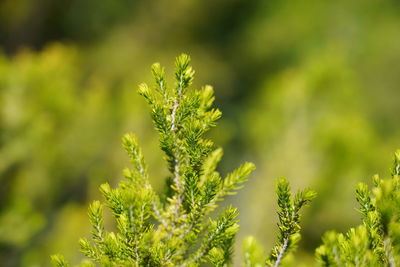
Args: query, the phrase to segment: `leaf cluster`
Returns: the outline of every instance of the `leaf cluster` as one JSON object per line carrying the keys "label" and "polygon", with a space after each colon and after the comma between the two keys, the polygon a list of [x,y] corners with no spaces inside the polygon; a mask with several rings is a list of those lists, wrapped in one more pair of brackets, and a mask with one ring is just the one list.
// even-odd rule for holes
{"label": "leaf cluster", "polygon": [[[130,158],[132,167],[123,171],[125,179],[114,189],[107,183],[100,186],[100,190],[105,200],[105,204],[95,200],[89,207],[89,217],[92,228],[92,241],[82,238],[79,243],[82,251],[90,260],[87,264],[99,264],[103,266],[197,266],[203,262],[210,262],[216,266],[224,266],[230,263],[232,258],[234,238],[238,229],[236,208],[227,207],[217,219],[210,218],[210,214],[217,207],[217,203],[240,188],[254,168],[253,163],[245,163],[223,178],[216,168],[222,157],[222,149],[215,147],[212,141],[204,137],[205,133],[216,125],[216,121],[221,117],[221,112],[213,107],[214,97],[212,86],[206,86],[199,90],[188,90],[194,78],[194,72],[190,64],[190,57],[184,54],[175,59],[175,84],[171,87],[167,86],[164,68],[158,63],[152,65],[152,71],[155,81],[153,88],[144,83],[139,86],[139,94],[145,98],[150,108],[155,128],[159,132],[160,146],[164,153],[170,175],[168,195],[159,195],[153,189],[150,183],[146,164],[140,147],[134,135],[128,134],[123,137],[122,144]],[[118,232],[106,231],[103,222],[103,209],[105,205],[111,210],[116,222]],[[67,262],[58,254],[51,258],[56,266],[68,266]]]}
{"label": "leaf cluster", "polygon": [[[164,69],[158,62],[151,67],[155,82],[154,86],[140,84],[139,93],[147,101],[155,128],[159,134],[160,147],[164,154],[169,173],[166,194],[159,194],[153,190],[142,151],[134,134],[126,134],[121,141],[133,165],[123,171],[124,179],[113,189],[107,182],[99,187],[105,201],[94,201],[89,207],[89,219],[92,226],[92,240],[82,238],[79,242],[82,251],[88,259],[78,266],[199,266],[202,262],[221,267],[231,265],[235,238],[238,229],[237,210],[231,207],[226,208],[215,219],[211,214],[225,196],[235,194],[241,187],[255,167],[252,163],[245,163],[224,177],[216,170],[223,155],[222,149],[215,146],[205,135],[221,116],[221,112],[213,107],[214,95],[211,85],[198,90],[189,90],[194,77],[189,56],[183,54],[176,59],[174,86],[168,87]],[[322,239],[323,243],[316,251],[317,263],[322,266],[396,266],[400,259],[400,149],[395,155],[390,179],[383,179],[375,174],[372,189],[363,183],[358,184],[355,193],[363,223],[345,233],[327,232]],[[301,210],[316,197],[316,192],[307,189],[293,194],[286,178],[280,178],[276,184],[278,225],[278,239],[267,257],[254,237],[248,237],[244,243],[244,266],[281,266],[294,251],[300,239]],[[111,210],[117,231],[105,230],[103,212],[105,206]],[[64,267],[70,264],[60,255],[54,255],[51,260],[55,266]]]}
{"label": "leaf cluster", "polygon": [[400,151],[396,151],[395,155],[391,178],[387,179],[383,179],[376,175],[373,178],[373,188],[369,189],[367,185],[362,183],[358,184],[356,191],[356,199],[359,205],[359,211],[363,217],[362,224],[350,230],[344,234],[331,231],[325,234],[323,238],[323,245],[316,250],[316,256],[321,266],[395,266],[400,260],[400,194],[399,190],[400,176]]}

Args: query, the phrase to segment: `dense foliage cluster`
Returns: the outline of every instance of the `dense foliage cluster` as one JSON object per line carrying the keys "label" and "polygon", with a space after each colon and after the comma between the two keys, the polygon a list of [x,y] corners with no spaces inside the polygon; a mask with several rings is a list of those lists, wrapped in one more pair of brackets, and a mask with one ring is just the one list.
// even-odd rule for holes
{"label": "dense foliage cluster", "polygon": [[362,183],[358,184],[356,191],[356,198],[359,205],[359,210],[363,217],[363,224],[351,229],[345,234],[333,232],[327,232],[323,238],[323,245],[317,249],[316,254],[318,259],[322,266],[397,266],[400,262],[400,159],[400,149],[395,154],[394,165],[392,172],[392,177],[388,179],[383,179],[376,175],[373,178],[373,187],[371,191],[366,184]]}
{"label": "dense foliage cluster", "polygon": [[[214,126],[221,115],[220,111],[212,107],[214,100],[212,87],[206,86],[199,90],[188,90],[193,80],[194,75],[189,56],[183,54],[176,59],[175,83],[172,89],[167,85],[164,69],[157,63],[152,65],[152,73],[155,79],[155,90],[144,84],[140,85],[139,92],[146,100],[151,109],[151,114],[155,128],[159,132],[160,146],[165,155],[169,173],[166,193],[159,195],[152,187],[143,154],[136,138],[133,134],[126,134],[121,141],[130,159],[133,167],[123,171],[125,179],[114,189],[107,183],[100,186],[100,190],[116,221],[117,232],[106,231],[104,224],[103,205],[100,201],[94,201],[89,207],[89,217],[92,228],[92,242],[84,238],[79,241],[81,250],[90,260],[82,262],[81,266],[93,266],[97,263],[103,266],[195,266],[208,262],[215,266],[227,266],[231,264],[235,237],[238,230],[237,210],[231,207],[226,208],[215,220],[210,214],[218,207],[217,203],[240,188],[254,169],[253,163],[245,163],[223,178],[216,169],[222,157],[222,148],[215,148],[213,141],[204,137],[205,133]],[[356,196],[360,212],[363,216],[363,224],[351,229],[345,234],[329,232],[324,235],[322,244],[316,251],[317,262],[322,266],[396,266],[400,259],[400,151],[396,151],[390,179],[383,179],[376,175],[373,179],[373,190],[363,183],[357,185]],[[295,250],[297,243],[300,239],[300,210],[315,198],[316,193],[310,190],[299,191],[293,195],[286,177],[278,180],[276,188],[278,212],[278,240],[267,257],[254,237],[249,237],[244,241],[244,266],[275,266],[285,265],[285,257]],[[51,257],[55,266],[70,266],[62,255],[55,255]]]}
{"label": "dense foliage cluster", "polygon": [[[160,147],[164,151],[170,174],[167,183],[170,188],[167,194],[160,196],[153,190],[150,184],[145,161],[137,140],[131,133],[123,137],[123,145],[131,160],[133,168],[124,170],[125,179],[114,189],[108,184],[103,184],[100,189],[116,220],[118,233],[108,232],[104,229],[103,218],[103,204],[96,200],[89,206],[89,216],[93,229],[93,244],[86,239],[80,239],[81,251],[94,262],[104,265],[148,266],[196,266],[202,262],[208,261],[217,266],[223,266],[230,263],[235,235],[238,229],[236,208],[228,207],[215,220],[208,216],[217,207],[216,203],[240,188],[254,168],[253,163],[245,163],[224,178],[215,170],[222,157],[222,149],[214,147],[213,142],[203,137],[221,116],[220,110],[212,108],[214,99],[213,90],[209,85],[199,90],[187,91],[193,80],[194,72],[189,64],[191,59],[183,53],[176,61],[175,85],[173,90],[167,87],[164,69],[157,63],[151,67],[156,83],[156,89],[152,90],[145,84],[141,84],[139,92],[148,102],[155,127],[160,135]],[[67,266],[65,260],[60,256],[52,256],[53,262],[58,266]]]}

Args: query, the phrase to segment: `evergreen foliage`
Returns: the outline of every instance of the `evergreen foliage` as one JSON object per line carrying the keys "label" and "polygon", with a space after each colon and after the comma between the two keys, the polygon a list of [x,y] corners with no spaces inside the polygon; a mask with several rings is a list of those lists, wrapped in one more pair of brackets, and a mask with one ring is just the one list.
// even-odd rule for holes
{"label": "evergreen foliage", "polygon": [[397,266],[400,261],[400,193],[399,189],[400,183],[400,149],[395,154],[394,161],[394,165],[390,179],[383,179],[376,175],[373,178],[373,188],[370,190],[366,184],[360,183],[356,189],[356,198],[359,205],[359,211],[363,217],[363,224],[351,229],[345,234],[339,233],[332,231],[325,234],[323,238],[323,245],[316,250],[316,256],[321,266]]}
{"label": "evergreen foliage", "polygon": [[[278,178],[276,189],[278,209],[277,213],[279,218],[278,229],[278,241],[272,249],[265,262],[265,257],[260,256],[262,254],[260,246],[253,237],[249,237],[244,244],[244,254],[245,266],[272,266],[276,267],[280,265],[285,257],[286,256],[295,250],[297,242],[300,240],[300,212],[301,208],[308,204],[316,197],[316,192],[309,190],[299,191],[293,196],[290,191],[290,187],[286,178]],[[264,259],[265,264],[260,263],[260,259]]]}
{"label": "evergreen foliage", "polygon": [[[238,229],[236,208],[228,207],[216,219],[212,219],[209,215],[226,195],[234,194],[240,188],[254,168],[253,163],[245,163],[224,178],[215,170],[222,156],[222,149],[214,147],[213,141],[204,138],[204,134],[215,125],[221,114],[219,110],[212,107],[214,99],[212,86],[206,86],[199,90],[189,91],[194,75],[189,56],[183,54],[176,59],[175,85],[173,89],[167,87],[164,69],[157,63],[152,66],[152,72],[156,82],[155,91],[145,84],[139,85],[139,92],[146,100],[151,109],[151,115],[156,129],[160,137],[160,147],[164,152],[170,174],[168,181],[171,189],[166,196],[159,196],[153,189],[150,183],[144,158],[135,136],[131,134],[125,135],[122,140],[123,145],[131,160],[133,168],[124,170],[124,180],[114,189],[107,183],[100,186],[100,190],[105,200],[106,206],[111,210],[116,221],[118,233],[105,231],[103,220],[103,204],[99,201],[94,201],[89,208],[89,217],[92,228],[92,242],[84,238],[79,241],[81,250],[91,261],[81,264],[89,267],[96,263],[106,266],[196,266],[203,262],[209,261],[216,266],[225,266],[231,262],[235,234]],[[69,266],[63,257],[55,254],[52,259],[54,266]]]}
{"label": "evergreen foliage", "polygon": [[315,198],[316,194],[314,191],[308,190],[297,192],[293,198],[290,192],[289,184],[286,179],[283,178],[278,180],[276,192],[278,196],[278,203],[279,209],[278,214],[279,220],[278,229],[279,227],[278,242],[273,248],[267,262],[267,266],[278,266],[286,254],[293,250],[300,239],[300,215],[299,213],[302,207],[308,204],[311,200]]}
{"label": "evergreen foliage", "polygon": [[[205,137],[205,133],[214,127],[222,112],[212,107],[214,99],[212,86],[206,86],[199,90],[189,90],[194,75],[189,56],[183,54],[176,59],[175,83],[173,88],[168,87],[164,69],[159,63],[153,64],[152,71],[155,81],[154,90],[146,84],[139,85],[139,94],[143,96],[149,105],[154,126],[159,134],[160,148],[164,152],[169,174],[166,193],[161,195],[154,191],[150,181],[145,160],[136,137],[132,134],[126,134],[122,139],[122,144],[131,161],[132,167],[123,171],[124,178],[115,189],[107,183],[99,186],[106,203],[95,201],[90,205],[88,213],[92,231],[92,241],[82,237],[79,242],[81,250],[88,259],[78,266],[198,266],[204,262],[216,266],[231,266],[235,236],[239,227],[237,219],[238,211],[229,206],[214,219],[211,214],[225,196],[235,194],[255,168],[252,163],[245,163],[224,177],[216,170],[223,154],[222,149],[215,147],[213,142]],[[390,179],[382,179],[376,174],[373,178],[373,189],[360,182],[356,189],[356,197],[363,219],[363,223],[344,234],[331,231],[326,233],[322,239],[324,244],[316,250],[317,263],[322,266],[396,266],[400,260],[400,149],[395,154]],[[243,244],[244,266],[280,266],[285,264],[300,240],[300,211],[316,197],[316,192],[307,189],[293,194],[285,177],[277,180],[276,190],[278,211],[278,240],[267,257],[254,237],[247,238]],[[103,213],[104,205],[110,209],[115,219],[117,232],[105,230]],[[59,267],[70,266],[61,254],[51,256],[53,265]]]}

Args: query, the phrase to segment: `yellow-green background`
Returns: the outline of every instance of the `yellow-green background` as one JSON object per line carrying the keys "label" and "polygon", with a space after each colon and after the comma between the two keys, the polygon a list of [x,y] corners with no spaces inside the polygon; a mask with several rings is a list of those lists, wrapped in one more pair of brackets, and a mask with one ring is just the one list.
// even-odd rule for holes
{"label": "yellow-green background", "polygon": [[400,146],[400,2],[395,0],[338,0],[334,1],[296,0],[2,0],[0,7],[0,266],[49,266],[49,254],[63,252],[74,264],[82,258],[77,242],[79,237],[89,235],[90,227],[85,213],[90,200],[100,198],[97,187],[104,182],[117,183],[128,160],[120,146],[120,138],[126,131],[134,132],[139,137],[156,188],[162,188],[166,171],[145,102],[136,94],[137,83],[151,82],[149,65],[157,60],[163,64],[172,79],[174,57],[183,52],[190,54],[196,71],[195,88],[208,83],[215,87],[217,99],[216,104],[224,114],[217,128],[209,134],[226,152],[219,170],[226,173],[245,160],[256,162],[257,170],[241,192],[227,201],[239,207],[241,226],[237,240],[236,265],[240,264],[241,242],[244,236],[255,235],[268,251],[275,240],[276,226],[274,186],[276,177],[287,176],[294,189],[310,187],[318,192],[318,197],[304,213],[302,240],[297,254],[296,267],[301,263],[308,267],[313,261],[313,252],[320,242],[321,233],[329,229],[343,231],[359,222],[353,191],[357,181],[368,181],[374,173],[388,174],[393,151]]}

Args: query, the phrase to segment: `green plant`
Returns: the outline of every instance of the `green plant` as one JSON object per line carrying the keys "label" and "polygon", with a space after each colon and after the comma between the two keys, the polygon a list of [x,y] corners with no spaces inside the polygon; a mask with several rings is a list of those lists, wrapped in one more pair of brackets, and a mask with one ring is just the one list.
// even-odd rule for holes
{"label": "green plant", "polygon": [[[133,168],[124,170],[125,179],[113,190],[108,183],[101,185],[100,189],[115,218],[118,229],[117,233],[105,231],[103,220],[103,204],[96,200],[89,206],[89,217],[93,228],[92,235],[93,243],[84,238],[80,240],[81,250],[91,261],[83,264],[91,265],[96,262],[106,266],[195,266],[202,262],[208,261],[217,266],[227,265],[231,260],[234,238],[238,229],[236,209],[229,207],[216,219],[209,218],[209,214],[217,207],[217,203],[240,188],[254,168],[253,163],[245,163],[224,178],[215,170],[222,156],[222,148],[215,149],[212,141],[203,137],[206,132],[215,125],[221,114],[220,110],[211,108],[214,100],[213,89],[208,85],[199,90],[187,91],[193,80],[194,72],[189,64],[191,59],[184,54],[177,58],[174,90],[167,87],[164,69],[157,63],[152,66],[152,71],[156,84],[155,90],[150,89],[145,83],[140,85],[139,92],[149,104],[154,125],[160,136],[160,146],[164,152],[170,174],[166,195],[160,196],[154,191],[150,183],[145,162],[136,138],[130,133],[123,137],[123,145],[131,160]],[[56,266],[68,266],[63,257],[55,254],[51,259]]]}
{"label": "green plant", "polygon": [[316,250],[317,259],[321,266],[397,266],[400,261],[400,174],[400,149],[395,154],[394,165],[390,179],[383,179],[376,175],[373,178],[373,187],[370,191],[367,185],[362,183],[358,184],[356,191],[356,199],[360,206],[359,211],[363,216],[363,224],[349,230],[346,234],[338,233],[332,231],[325,234],[323,238],[323,245]]}
{"label": "green plant", "polygon": [[[103,266],[197,266],[207,261],[215,266],[227,266],[232,263],[233,245],[238,228],[236,208],[228,207],[215,220],[210,215],[224,197],[235,193],[247,179],[255,166],[251,163],[245,163],[224,178],[215,170],[222,157],[222,148],[215,148],[212,141],[205,138],[205,133],[217,124],[222,112],[212,107],[214,99],[213,90],[209,85],[199,90],[187,91],[193,80],[194,72],[189,64],[191,59],[184,54],[176,59],[175,85],[172,90],[167,87],[164,69],[157,63],[151,66],[156,85],[154,91],[145,84],[140,85],[139,92],[146,100],[151,109],[151,114],[155,127],[159,134],[161,148],[164,153],[170,175],[167,180],[167,192],[161,195],[154,191],[150,182],[145,161],[141,149],[135,136],[127,133],[122,140],[122,144],[129,156],[133,167],[123,171],[125,179],[114,189],[107,183],[100,186],[100,190],[116,221],[117,232],[106,232],[103,221],[103,204],[99,201],[94,201],[89,207],[89,217],[92,228],[92,242],[84,238],[79,241],[82,252],[90,259],[81,263],[81,266],[93,266],[97,263]],[[363,224],[351,229],[345,234],[329,232],[323,236],[323,245],[316,250],[317,262],[322,266],[396,266],[400,259],[400,150],[395,153],[394,165],[390,179],[381,179],[378,175],[374,176],[372,191],[366,184],[360,183],[356,190],[356,199],[360,206],[359,211],[363,216]],[[312,190],[299,191],[293,195],[288,182],[284,177],[277,181],[276,189],[278,210],[278,241],[267,257],[253,236],[244,241],[244,266],[280,266],[295,249],[300,237],[300,210],[317,196]],[[62,255],[53,255],[51,260],[55,266],[70,266]]]}
{"label": "green plant", "polygon": [[278,227],[278,241],[271,251],[269,256],[265,257],[260,246],[253,237],[247,238],[244,243],[244,256],[245,266],[272,266],[276,267],[280,265],[285,257],[291,252],[295,250],[297,242],[300,240],[300,212],[301,208],[308,204],[311,200],[315,198],[316,194],[315,192],[310,190],[298,191],[293,197],[290,191],[290,186],[285,177],[277,180],[276,193],[278,197],[278,212],[277,212],[279,220]]}

